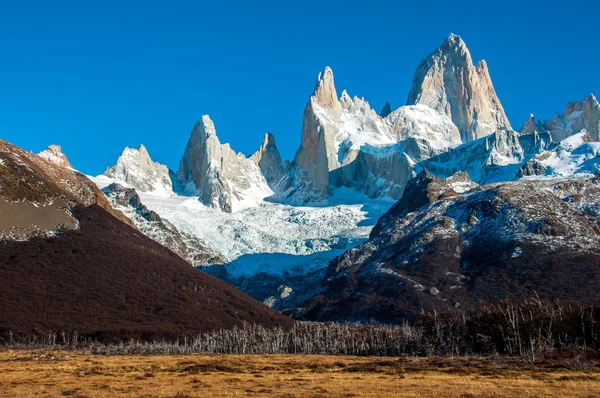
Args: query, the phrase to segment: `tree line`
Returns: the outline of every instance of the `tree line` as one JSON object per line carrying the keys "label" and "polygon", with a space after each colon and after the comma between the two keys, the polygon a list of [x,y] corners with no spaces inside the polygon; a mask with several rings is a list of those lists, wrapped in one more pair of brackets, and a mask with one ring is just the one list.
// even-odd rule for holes
{"label": "tree line", "polygon": [[102,343],[82,334],[61,332],[38,333],[17,338],[9,333],[0,343],[6,348],[68,348],[89,350],[94,353],[110,355],[173,355],[199,353],[218,354],[309,354],[397,356],[401,355],[422,356],[504,355],[525,358],[532,361],[551,355],[576,351],[585,351],[597,354],[600,340],[600,314],[594,306],[570,302],[550,301],[533,298],[524,300],[507,300],[495,303],[484,303],[475,309],[467,311],[432,312],[423,314],[414,322],[397,325],[341,323],[298,322],[288,330],[281,327],[272,328],[246,323],[231,329],[219,329],[170,341],[142,341],[132,339],[115,343]]}

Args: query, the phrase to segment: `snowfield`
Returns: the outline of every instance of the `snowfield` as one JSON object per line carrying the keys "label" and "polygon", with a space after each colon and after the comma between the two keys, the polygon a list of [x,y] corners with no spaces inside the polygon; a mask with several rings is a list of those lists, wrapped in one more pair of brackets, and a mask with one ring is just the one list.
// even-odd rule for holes
{"label": "snowfield", "polygon": [[[227,259],[226,269],[232,277],[250,277],[260,272],[279,276],[300,275],[327,267],[330,260],[341,253],[366,241],[371,230],[378,219],[394,203],[389,200],[369,200],[347,190],[339,190],[337,195],[331,198],[328,205],[313,207],[305,206],[299,207],[268,202],[233,213],[228,213],[205,206],[197,197],[153,192],[138,192],[143,204],[171,223],[181,231],[195,236],[223,255]],[[115,182],[125,185],[122,181],[102,175],[91,178],[101,189]]]}

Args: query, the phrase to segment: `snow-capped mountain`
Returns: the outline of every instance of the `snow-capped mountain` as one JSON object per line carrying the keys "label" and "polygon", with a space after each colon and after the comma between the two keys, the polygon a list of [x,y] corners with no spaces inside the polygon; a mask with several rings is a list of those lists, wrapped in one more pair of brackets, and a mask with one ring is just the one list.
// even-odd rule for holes
{"label": "snow-capped mountain", "polygon": [[542,126],[542,131],[547,131],[551,134],[554,141],[560,141],[585,129],[588,133],[592,141],[600,141],[599,130],[600,132],[600,105],[595,97],[592,93],[581,101],[577,101],[567,104],[565,111],[561,114],[557,113],[553,120],[546,120]]}
{"label": "snow-capped mountain", "polygon": [[491,80],[486,62],[482,60],[474,66],[469,49],[459,36],[451,34],[438,49],[425,58],[419,66],[414,76],[412,87],[407,100],[407,104],[422,104],[444,113],[450,117],[459,130],[463,143],[489,135],[500,129],[511,129],[509,121],[497,96]]}
{"label": "snow-capped mountain", "polygon": [[155,192],[165,195],[173,195],[172,183],[169,174],[169,170],[166,166],[153,161],[144,145],[140,145],[138,149],[125,148],[117,161],[115,166],[107,168],[104,174],[108,177],[125,182],[129,186],[143,192]]}
{"label": "snow-capped mountain", "polygon": [[[126,149],[115,166],[93,180],[106,192],[114,205],[134,220],[139,229],[177,252],[178,236],[190,244],[179,254],[195,265],[199,264],[184,253],[195,245],[204,245],[207,251],[223,258],[224,264],[202,268],[279,309],[295,308],[328,288],[318,282],[324,278],[330,260],[365,241],[379,217],[398,199],[407,200],[405,189],[420,172],[443,179],[455,196],[474,189],[480,185],[517,180],[542,180],[558,177],[582,179],[598,174],[598,103],[593,95],[567,106],[567,110],[554,121],[536,122],[532,115],[518,132],[512,130],[491,81],[486,63],[482,61],[475,65],[465,44],[458,36],[452,35],[418,66],[406,106],[393,110],[388,102],[378,115],[364,98],[352,97],[344,90],[338,97],[332,69],[327,68],[319,74],[304,111],[300,146],[292,162],[282,160],[273,134],[267,133],[257,151],[248,157],[234,151],[229,144],[221,144],[211,119],[205,115],[194,126],[176,173],[152,161],[143,146],[138,150]],[[112,183],[135,189],[144,208],[121,203]],[[517,186],[545,190],[549,184],[524,181]],[[145,217],[152,212],[167,226],[164,230]],[[349,256],[365,256],[371,246],[364,244]],[[386,245],[372,250],[390,250]],[[430,203],[445,199],[443,195]]]}
{"label": "snow-capped mountain", "polygon": [[177,182],[186,192],[196,192],[203,203],[209,206],[228,212],[236,211],[259,204],[265,198],[274,194],[257,163],[243,155],[232,150],[229,144],[221,144],[216,134],[214,124],[208,115],[204,115],[193,128],[177,173]]}

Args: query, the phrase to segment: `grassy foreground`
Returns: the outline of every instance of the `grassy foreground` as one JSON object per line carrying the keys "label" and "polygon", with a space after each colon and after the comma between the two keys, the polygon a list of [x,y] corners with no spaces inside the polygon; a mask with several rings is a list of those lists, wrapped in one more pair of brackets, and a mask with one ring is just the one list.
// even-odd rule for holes
{"label": "grassy foreground", "polygon": [[248,396],[285,397],[388,397],[583,397],[600,396],[600,368],[597,363],[571,363],[557,362],[537,364],[507,360],[472,358],[442,358],[438,359],[410,358],[290,355],[203,355],[169,356],[103,356],[71,351],[19,350],[0,351],[0,397],[41,396],[106,397],[121,396],[144,397]]}

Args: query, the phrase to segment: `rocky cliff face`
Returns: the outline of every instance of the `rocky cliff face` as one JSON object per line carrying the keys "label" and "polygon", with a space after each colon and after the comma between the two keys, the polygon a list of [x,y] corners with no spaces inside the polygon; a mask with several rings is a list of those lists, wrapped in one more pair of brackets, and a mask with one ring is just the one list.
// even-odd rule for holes
{"label": "rocky cliff face", "polygon": [[114,207],[119,210],[132,219],[141,232],[175,253],[194,266],[221,264],[225,262],[224,257],[210,248],[206,243],[194,236],[179,230],[167,220],[160,217],[160,215],[146,207],[142,202],[135,189],[125,187],[116,183],[113,183],[102,190]]}
{"label": "rocky cliff face", "polygon": [[301,144],[292,166],[292,181],[295,189],[292,193],[302,193],[301,200],[324,199],[333,194],[337,187],[350,187],[372,198],[388,196],[398,198],[406,182],[412,175],[413,164],[441,153],[461,143],[458,129],[446,115],[423,105],[405,106],[383,117],[377,114],[363,98],[351,98],[344,89],[338,100],[332,70],[327,68],[319,76],[313,92],[305,109]]}
{"label": "rocky cliff face", "polygon": [[177,176],[179,184],[189,190],[197,191],[200,199],[204,204],[228,212],[236,211],[248,206],[255,205],[261,200],[273,194],[257,163],[232,150],[229,144],[221,144],[216,134],[215,126],[209,116],[205,115],[194,127],[184,153]]}
{"label": "rocky cliff face", "polygon": [[173,195],[172,182],[169,174],[169,170],[166,166],[152,160],[144,145],[140,145],[138,149],[126,148],[119,157],[115,166],[107,168],[104,175],[124,182],[128,185],[142,192],[154,192],[169,195]]}
{"label": "rocky cliff face", "polygon": [[554,141],[560,141],[585,129],[593,141],[600,141],[600,105],[594,95],[589,95],[581,101],[572,102],[567,105],[565,111],[561,114],[557,114],[553,120],[545,120],[543,127],[551,134]]}
{"label": "rocky cliff face", "polygon": [[451,119],[458,128],[463,142],[471,141],[488,135],[500,129],[511,129],[510,124],[496,93],[491,80],[486,62],[482,61],[474,65],[469,51],[462,39],[455,35],[450,35],[438,49],[432,53],[420,64],[415,73],[411,90],[408,96],[407,105],[422,104],[444,113]]}
{"label": "rocky cliff face", "polygon": [[497,300],[510,297],[530,297],[537,294],[540,298],[591,301],[599,300],[596,276],[600,267],[600,230],[598,226],[600,218],[597,196],[600,192],[600,179],[507,182],[480,187],[471,183],[464,194],[457,188],[469,182],[463,177],[443,180],[423,171],[418,177],[410,181],[401,200],[378,222],[368,242],[339,256],[330,263],[324,282],[325,291],[303,304],[295,315],[302,319],[337,320],[361,320],[374,319],[381,322],[396,322],[413,317],[421,311],[449,308],[470,308],[482,300]]}
{"label": "rocky cliff face", "polygon": [[289,188],[289,181],[288,176],[283,164],[281,156],[277,148],[273,134],[269,133],[266,133],[260,148],[250,157],[259,167],[269,186],[274,192],[284,191]]}

